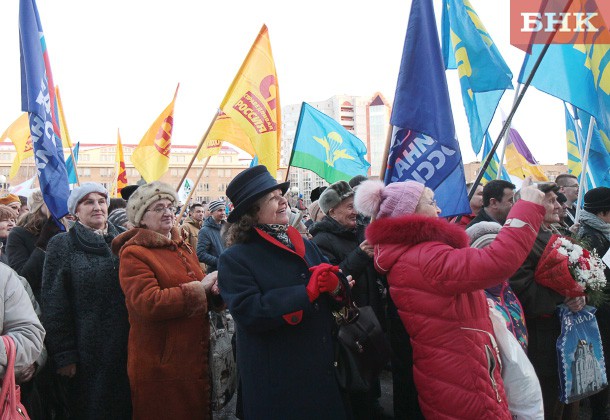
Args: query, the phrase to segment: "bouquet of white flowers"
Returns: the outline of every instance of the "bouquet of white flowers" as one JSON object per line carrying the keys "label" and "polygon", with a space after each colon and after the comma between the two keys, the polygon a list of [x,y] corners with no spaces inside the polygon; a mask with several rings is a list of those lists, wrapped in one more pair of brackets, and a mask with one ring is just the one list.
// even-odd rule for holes
{"label": "bouquet of white flowers", "polygon": [[598,306],[606,300],[603,292],[606,282],[604,271],[604,265],[601,259],[594,250],[590,251],[570,238],[557,235],[553,235],[541,257],[535,273],[536,281],[545,286],[551,288],[566,297],[587,296],[588,303],[594,306]]}

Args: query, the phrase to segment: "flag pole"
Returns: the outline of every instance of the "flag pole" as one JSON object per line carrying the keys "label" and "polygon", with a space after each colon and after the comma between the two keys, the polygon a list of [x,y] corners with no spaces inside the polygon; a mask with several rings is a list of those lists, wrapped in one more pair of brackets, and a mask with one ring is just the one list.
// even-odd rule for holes
{"label": "flag pole", "polygon": [[472,198],[477,188],[498,147],[500,142],[507,132],[511,124],[512,119],[533,79],[534,76],[541,63],[541,62],[550,46],[550,40],[549,43],[545,44],[524,85],[507,118],[503,125],[502,129],[483,164],[468,194],[469,201]]}
{"label": "flag pole", "polygon": [[[205,161],[201,169],[200,173],[192,187],[190,192],[185,201],[176,219],[175,226],[179,226],[180,222],[188,204],[197,186],[200,181],[205,170],[212,156],[208,156]],[[182,181],[178,188],[179,190],[182,183]]]}
{"label": "flag pole", "polygon": [[190,170],[206,139],[219,114],[219,110],[217,110],[209,126],[204,134],[201,139],[197,148],[180,181],[176,190],[178,192],[182,184],[186,178]]}
{"label": "flag pole", "polygon": [[389,156],[389,152],[393,135],[393,127],[390,123],[386,139],[386,143],[384,151],[384,154],[382,158],[382,163],[381,161],[382,166],[379,173],[379,180],[384,181],[387,168],[387,163]]}
{"label": "flag pole", "polygon": [[[503,145],[501,155],[499,159],[499,164],[496,179],[500,179],[502,175],[502,171],[504,166],[505,150],[506,152],[507,142],[508,136],[510,131],[508,130],[507,129],[503,139]],[[521,89],[521,83],[518,83],[513,100],[513,107],[515,104],[518,96]]]}
{"label": "flag pole", "polygon": [[[581,157],[581,178],[583,173],[586,173],[588,175],[590,183],[592,184],[593,188],[596,188],[595,182],[590,169],[587,164],[586,172],[584,170],[582,166],[582,158],[583,154],[582,145],[583,145],[581,128],[579,125],[580,117],[579,119],[578,113],[575,106],[572,105],[574,113],[574,117],[571,117],[575,127],[577,143],[578,150]],[[580,201],[580,197],[577,201],[577,206]]]}
{"label": "flag pole", "polygon": [[[535,75],[554,38],[558,31],[555,29],[545,43],[543,48],[532,69],[524,85],[522,90],[514,103],[508,116],[496,141],[492,147],[490,152],[483,165],[468,194],[469,201],[473,197],[479,184],[497,149],[501,140],[505,135],[512,122],[512,119]],[[567,11],[573,2],[573,0],[568,0],[563,11]],[[541,10],[545,10],[549,0],[546,0],[542,5]],[[530,39],[530,49],[531,47],[534,35]]]}
{"label": "flag pole", "polygon": [[593,127],[595,123],[595,118],[591,115],[589,126],[586,144],[585,148],[584,155],[581,160],[582,167],[580,181],[578,197],[576,203],[577,203],[574,223],[578,223],[579,218],[581,210],[581,202],[583,195],[584,188],[586,180],[586,174],[588,162],[588,159],[593,131]]}
{"label": "flag pole", "polygon": [[63,120],[65,129],[66,141],[69,147],[71,157],[74,168],[77,185],[80,186],[80,182],[78,172],[77,162],[73,153],[71,140],[69,134],[67,122],[63,108],[63,106],[60,95],[59,87],[55,86],[56,95],[59,111]]}
{"label": "flag pole", "polygon": [[302,102],[298,120],[294,138],[290,157],[288,163],[286,175],[284,182],[288,181],[289,172],[292,160],[294,155],[296,143],[296,139],[299,138],[300,131],[302,118],[305,111],[305,102]]}

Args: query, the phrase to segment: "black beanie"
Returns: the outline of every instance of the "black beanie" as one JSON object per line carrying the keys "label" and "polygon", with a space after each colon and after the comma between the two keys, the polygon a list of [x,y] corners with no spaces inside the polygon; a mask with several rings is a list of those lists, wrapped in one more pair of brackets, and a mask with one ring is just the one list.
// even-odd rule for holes
{"label": "black beanie", "polygon": [[610,188],[606,187],[599,187],[590,190],[585,194],[584,199],[584,209],[589,212],[595,214],[604,211],[610,211]]}

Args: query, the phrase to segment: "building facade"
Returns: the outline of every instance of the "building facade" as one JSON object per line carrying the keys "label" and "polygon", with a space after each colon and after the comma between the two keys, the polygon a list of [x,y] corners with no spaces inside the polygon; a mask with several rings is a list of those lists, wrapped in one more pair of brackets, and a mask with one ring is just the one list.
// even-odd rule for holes
{"label": "building facade", "polygon": [[[240,172],[249,166],[251,159],[247,156],[231,147],[223,146],[219,154],[211,158],[192,196],[191,201],[196,202],[209,202],[217,198],[225,196],[226,189],[230,181]],[[98,182],[103,184],[111,192],[116,178],[115,159],[116,144],[87,144],[81,143],[78,160],[78,175],[80,183],[89,182]],[[176,187],[187,168],[196,150],[196,146],[184,145],[172,145],[169,169],[160,180]],[[24,159],[16,176],[9,180],[3,185],[5,189],[23,182],[35,176],[35,168],[33,158]],[[0,146],[0,174],[8,178],[10,168],[16,154],[15,149],[11,143]],[[131,163],[131,155],[136,146],[125,144],[123,148],[128,184],[134,184],[141,180],[140,174]],[[186,178],[195,181],[201,172],[203,161],[195,161]],[[278,171],[278,179],[283,179],[286,169]],[[64,155],[67,159],[67,149]]]}

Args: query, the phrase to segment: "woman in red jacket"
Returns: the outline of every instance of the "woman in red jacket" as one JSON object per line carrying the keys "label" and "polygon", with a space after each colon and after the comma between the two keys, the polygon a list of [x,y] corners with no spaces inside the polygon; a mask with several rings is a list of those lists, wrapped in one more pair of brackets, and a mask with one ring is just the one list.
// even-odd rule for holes
{"label": "woman in red jacket", "polygon": [[379,271],[387,274],[391,295],[410,337],[413,348],[413,373],[423,415],[431,419],[511,419],[501,377],[501,364],[483,289],[500,283],[514,273],[525,259],[534,241],[544,214],[541,204],[544,194],[532,187],[527,179],[521,193],[522,200],[513,207],[503,228],[490,246],[483,249],[469,248],[469,239],[463,229],[438,217],[440,210],[436,204],[433,191],[421,184],[413,181],[395,183],[385,186],[379,181],[365,181],[356,192],[355,204],[361,213],[375,218],[367,230],[367,238],[375,247],[375,265]]}

